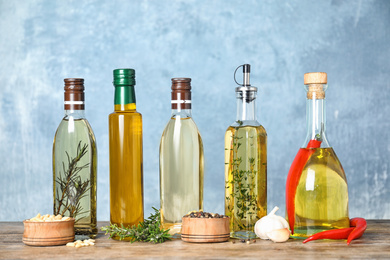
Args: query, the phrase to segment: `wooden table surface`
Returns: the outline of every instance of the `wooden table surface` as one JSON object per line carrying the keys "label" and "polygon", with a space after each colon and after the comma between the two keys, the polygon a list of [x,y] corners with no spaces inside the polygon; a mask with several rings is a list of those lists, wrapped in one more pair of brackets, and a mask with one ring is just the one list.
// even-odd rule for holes
{"label": "wooden table surface", "polygon": [[[162,244],[140,243],[133,243],[111,240],[100,230],[94,246],[77,248],[63,246],[45,247],[34,247],[24,245],[22,241],[23,223],[19,222],[0,222],[0,259],[67,259],[71,258],[84,259],[127,258],[183,258],[190,259],[194,258],[205,259],[250,259],[254,258],[261,259],[277,258],[286,259],[296,259],[300,258],[309,259],[336,259],[341,258],[376,259],[381,258],[390,259],[390,220],[368,220],[368,227],[363,237],[352,242],[350,246],[346,246],[346,241],[315,241],[305,244],[300,240],[290,240],[285,243],[276,243],[259,239],[253,244],[242,243],[237,240],[224,243],[210,243],[204,244],[186,243],[179,240],[168,241]],[[109,224],[108,222],[98,222],[99,227]]]}

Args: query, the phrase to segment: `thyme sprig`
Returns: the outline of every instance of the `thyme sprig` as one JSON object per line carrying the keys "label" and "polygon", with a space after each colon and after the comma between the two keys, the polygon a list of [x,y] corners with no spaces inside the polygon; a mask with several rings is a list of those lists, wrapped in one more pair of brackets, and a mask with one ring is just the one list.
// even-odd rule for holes
{"label": "thyme sprig", "polygon": [[88,168],[89,163],[78,167],[78,164],[83,157],[87,153],[88,145],[84,144],[82,147],[81,140],[77,146],[76,157],[72,158],[69,156],[68,152],[65,152],[67,156],[68,165],[67,170],[64,162],[62,162],[64,175],[59,174],[55,181],[58,185],[60,189],[56,189],[56,203],[54,209],[54,214],[57,215],[59,214],[64,215],[68,212],[68,216],[75,218],[80,215],[86,213],[83,209],[80,203],[81,199],[88,195],[87,192],[90,188],[89,184],[90,180],[82,180],[79,174],[83,169]]}
{"label": "thyme sprig", "polygon": [[161,222],[160,211],[153,207],[152,207],[155,212],[151,214],[149,218],[138,224],[128,228],[124,227],[122,223],[121,227],[115,224],[111,224],[108,226],[102,227],[101,230],[106,232],[106,235],[109,234],[109,238],[117,237],[121,240],[129,238],[131,243],[136,242],[141,242],[162,243],[168,240],[171,240],[171,235],[168,233],[170,229],[161,229]]}
{"label": "thyme sprig", "polygon": [[[238,125],[232,134],[232,139],[231,148],[225,148],[231,152],[231,161],[224,164],[231,164],[231,173],[233,178],[225,183],[225,188],[229,189],[233,188],[233,192],[228,195],[225,200],[229,201],[227,207],[230,213],[228,215],[232,214],[233,211],[237,218],[233,218],[233,226],[242,229],[252,229],[256,221],[257,198],[255,189],[256,185],[254,181],[257,173],[255,169],[255,157],[248,157],[249,169],[240,166],[244,161],[240,155],[239,157],[239,149],[242,144],[241,142],[242,136],[240,138],[238,135],[240,128],[244,123],[238,119],[237,123]],[[253,139],[253,136],[248,137]]]}

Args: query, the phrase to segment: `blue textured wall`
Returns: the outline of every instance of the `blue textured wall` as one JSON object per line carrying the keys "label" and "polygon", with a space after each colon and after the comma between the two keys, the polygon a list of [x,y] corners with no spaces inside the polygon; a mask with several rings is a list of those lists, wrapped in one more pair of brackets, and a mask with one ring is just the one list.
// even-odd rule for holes
{"label": "blue textured wall", "polygon": [[248,63],[252,65],[252,83],[259,88],[258,106],[259,120],[268,131],[268,202],[270,208],[277,204],[284,211],[284,188],[289,167],[305,136],[305,94],[303,88],[303,73],[314,71],[324,71],[328,73],[327,109],[328,137],[344,167],[349,182],[350,216],[360,216],[368,218],[390,218],[390,142],[389,138],[390,14],[390,1],[194,1],[12,1],[0,0],[0,220],[21,220],[39,213],[52,213],[52,143],[55,131],[63,115],[63,77],[85,77],[87,117],[93,128],[98,142],[98,220],[109,220],[108,151],[108,130],[107,117],[113,110],[112,70],[121,67],[135,68],[137,75],[137,105],[144,118],[144,180],[146,217],[152,206],[159,207],[158,147],[162,131],[170,116],[170,77],[193,77],[193,115],[204,140],[206,163],[205,188],[205,210],[223,213],[224,195],[224,131],[235,119],[236,110],[233,71],[239,64]]}

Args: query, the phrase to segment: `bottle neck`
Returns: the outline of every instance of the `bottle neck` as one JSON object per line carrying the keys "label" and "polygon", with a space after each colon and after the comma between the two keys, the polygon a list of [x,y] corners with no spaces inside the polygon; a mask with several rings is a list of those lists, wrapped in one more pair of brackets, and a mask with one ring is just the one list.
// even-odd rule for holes
{"label": "bottle neck", "polygon": [[317,99],[307,99],[306,104],[306,114],[307,134],[305,142],[303,145],[303,148],[307,147],[310,140],[316,140],[321,141],[321,148],[330,147],[326,135],[326,103],[325,99]]}
{"label": "bottle neck", "polygon": [[242,121],[246,123],[246,124],[250,124],[252,122],[250,121],[255,122],[257,123],[256,112],[256,92],[252,91],[238,91],[240,92],[236,92],[237,102],[237,112],[236,121]]}
{"label": "bottle neck", "polygon": [[179,109],[172,109],[171,117],[173,118],[176,117],[184,118],[188,118],[192,117],[192,110],[190,109],[183,109],[177,108]]}
{"label": "bottle neck", "polygon": [[124,85],[126,86],[120,85],[116,85],[115,88],[114,107],[115,111],[135,111],[136,109],[136,101],[135,90],[133,85]]}
{"label": "bottle neck", "polygon": [[85,119],[85,110],[65,110],[65,119],[73,118],[74,119]]}

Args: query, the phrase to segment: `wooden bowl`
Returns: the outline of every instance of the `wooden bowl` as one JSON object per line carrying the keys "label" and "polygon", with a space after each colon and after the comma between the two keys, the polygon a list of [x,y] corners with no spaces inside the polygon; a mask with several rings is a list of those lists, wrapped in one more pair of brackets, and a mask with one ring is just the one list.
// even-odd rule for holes
{"label": "wooden bowl", "polygon": [[56,221],[36,222],[27,220],[23,221],[24,225],[23,241],[26,245],[35,246],[45,246],[64,245],[69,242],[73,242],[75,236],[74,227],[75,219],[73,218],[66,221]]}
{"label": "wooden bowl", "polygon": [[224,242],[228,241],[230,237],[229,222],[229,217],[223,218],[199,218],[183,217],[182,222],[181,239],[186,242],[206,243],[217,242]]}

